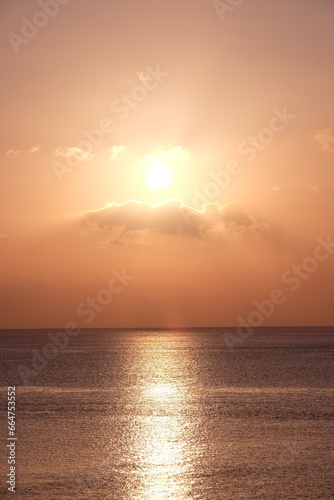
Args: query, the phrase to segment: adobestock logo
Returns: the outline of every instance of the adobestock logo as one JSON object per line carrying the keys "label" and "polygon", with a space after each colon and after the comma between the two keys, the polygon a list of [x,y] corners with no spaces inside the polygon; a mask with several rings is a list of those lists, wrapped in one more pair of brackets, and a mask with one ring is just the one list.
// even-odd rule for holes
{"label": "adobestock logo", "polygon": [[[274,140],[276,135],[284,131],[289,124],[296,118],[296,115],[289,113],[285,105],[282,110],[275,108],[272,111],[273,114],[269,121],[267,126],[262,128],[254,135],[250,135],[238,145],[237,150],[238,154],[242,157],[249,163],[255,160],[259,153],[263,152]],[[208,172],[213,182],[208,182],[201,190],[197,188],[193,189],[193,194],[192,205],[195,209],[200,210],[204,204],[212,203],[212,200],[220,194],[222,190],[228,187],[232,179],[239,175],[243,170],[243,168],[238,160],[230,160],[222,170]]]}
{"label": "adobestock logo", "polygon": [[[269,297],[262,300],[263,301],[254,300],[252,304],[256,307],[248,314],[246,319],[240,316],[237,319],[237,328],[236,333],[225,332],[223,335],[227,348],[232,352],[236,345],[240,345],[254,333],[254,328],[263,326],[265,319],[271,317],[279,306],[285,303],[289,296],[280,288],[275,288],[270,292]],[[329,234],[326,239],[319,237],[316,240],[318,244],[314,249],[313,254],[304,258],[301,264],[293,266],[282,274],[281,279],[282,283],[287,286],[291,292],[296,292],[301,286],[303,281],[307,280],[318,270],[320,263],[325,262],[334,252],[334,243]]]}
{"label": "adobestock logo", "polygon": [[26,17],[21,17],[22,25],[20,34],[9,32],[7,35],[13,50],[17,55],[19,52],[19,47],[28,43],[32,39],[36,37],[40,29],[44,28],[49,22],[50,18],[56,17],[60,10],[60,6],[66,5],[72,0],[40,0],[38,3],[42,10],[39,10],[34,13],[31,20]]}
{"label": "adobestock logo", "polygon": [[[79,335],[83,331],[76,320],[67,322],[63,331],[57,332],[48,332],[48,343],[43,346],[40,350],[34,349],[31,351],[32,357],[29,365],[18,365],[18,371],[24,385],[28,385],[33,380],[48,366],[51,361],[55,360],[60,352],[65,350],[68,346],[71,338]],[[97,313],[101,313],[106,307],[110,305],[115,295],[122,293],[128,286],[130,281],[134,280],[136,276],[127,274],[124,268],[119,272],[113,269],[111,278],[105,288],[100,289],[97,293],[95,297],[88,297],[76,307],[76,314],[80,317],[85,317],[85,324],[90,324],[96,317]]]}
{"label": "adobestock logo", "polygon": [[96,313],[100,313],[113,301],[113,295],[119,294],[128,286],[128,282],[134,279],[135,276],[127,274],[123,267],[121,274],[115,270],[112,272],[113,276],[109,281],[106,287],[100,290],[95,297],[87,297],[86,300],[78,305],[76,312],[79,317],[86,317],[85,323],[90,324],[96,317]]}

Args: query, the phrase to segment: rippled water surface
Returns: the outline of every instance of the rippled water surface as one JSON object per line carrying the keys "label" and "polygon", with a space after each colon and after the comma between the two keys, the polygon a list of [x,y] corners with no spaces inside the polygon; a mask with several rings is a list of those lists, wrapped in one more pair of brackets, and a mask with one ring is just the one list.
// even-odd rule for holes
{"label": "rippled water surface", "polygon": [[66,349],[61,349],[55,359],[24,382],[18,372],[18,366],[32,369],[31,360],[50,342],[47,331],[2,331],[0,335],[1,369],[1,403],[3,409],[8,385],[17,385],[18,489],[16,494],[6,494],[6,466],[5,415],[1,419],[1,492],[3,498],[56,500],[61,499],[173,500],[334,499],[334,411],[333,404],[334,356],[333,333],[324,329],[261,329],[232,352],[225,346],[222,329],[197,329],[188,331],[156,330],[88,330],[71,339]]}

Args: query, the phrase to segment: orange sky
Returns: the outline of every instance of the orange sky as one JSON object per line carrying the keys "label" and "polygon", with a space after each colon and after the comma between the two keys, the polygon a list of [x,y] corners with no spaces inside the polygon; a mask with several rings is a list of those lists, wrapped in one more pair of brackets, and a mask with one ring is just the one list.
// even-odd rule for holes
{"label": "orange sky", "polygon": [[[257,310],[254,301],[263,302],[278,288],[284,297],[264,319],[262,325],[333,325],[334,254],[329,243],[334,236],[334,148],[333,93],[334,5],[332,1],[247,0],[231,8],[233,2],[130,0],[121,1],[30,0],[1,4],[1,62],[0,207],[1,328],[63,327],[70,320],[86,327],[234,326]],[[156,191],[146,183],[146,170],[155,162],[168,166],[174,177],[168,188]],[[127,284],[118,281],[119,293],[109,292],[110,277],[122,272],[131,276]]]}

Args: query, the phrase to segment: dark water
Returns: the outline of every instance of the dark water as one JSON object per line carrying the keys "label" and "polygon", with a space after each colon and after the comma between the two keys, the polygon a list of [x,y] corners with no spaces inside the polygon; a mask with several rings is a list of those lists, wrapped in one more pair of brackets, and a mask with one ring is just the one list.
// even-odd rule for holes
{"label": "dark water", "polygon": [[283,500],[334,499],[334,410],[333,406],[334,354],[334,334],[324,329],[260,329],[233,352],[227,349],[222,335],[224,330],[212,329],[198,329],[187,331],[87,330],[69,341],[67,348],[47,354],[57,356],[43,368],[40,360],[34,373],[27,377],[26,368],[32,369],[32,360],[50,340],[46,331],[2,331],[0,336],[1,348],[1,410],[5,410],[8,385],[15,385],[17,394],[17,493],[6,493],[7,453],[6,445],[7,427],[5,411],[1,412],[0,469],[1,498],[38,499],[193,500],[248,499]]}

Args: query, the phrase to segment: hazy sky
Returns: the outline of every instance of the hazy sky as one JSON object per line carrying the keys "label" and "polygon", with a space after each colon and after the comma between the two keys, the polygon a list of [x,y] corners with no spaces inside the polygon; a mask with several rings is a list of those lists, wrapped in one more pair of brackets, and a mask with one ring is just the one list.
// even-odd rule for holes
{"label": "hazy sky", "polygon": [[[332,0],[254,0],[234,1],[182,0],[163,2],[155,0],[39,0],[0,3],[1,67],[0,206],[1,327],[61,327],[73,319],[83,327],[102,326],[206,326],[235,325],[253,313],[264,300],[277,298],[277,303],[262,311],[264,325],[334,324],[334,253],[329,240],[334,238],[334,100],[334,4]],[[174,177],[166,189],[155,189],[146,182],[146,171],[153,165],[165,165]],[[114,272],[132,277],[118,279],[118,288],[107,289]]]}

